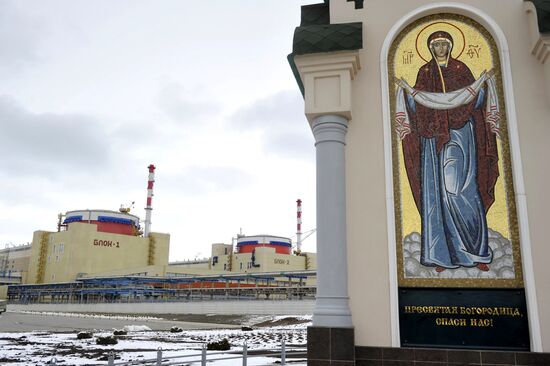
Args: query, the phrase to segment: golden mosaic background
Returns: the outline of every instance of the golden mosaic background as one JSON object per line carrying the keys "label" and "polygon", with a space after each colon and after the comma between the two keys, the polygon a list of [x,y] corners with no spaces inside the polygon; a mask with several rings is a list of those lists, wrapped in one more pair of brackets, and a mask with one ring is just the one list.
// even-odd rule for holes
{"label": "golden mosaic background", "polygon": [[[442,287],[523,287],[518,229],[511,169],[506,116],[499,57],[496,45],[489,33],[478,23],[466,17],[454,14],[438,14],[419,19],[405,28],[393,43],[388,56],[389,86],[391,107],[393,166],[398,269],[399,286]],[[394,132],[395,99],[396,87],[392,81],[394,77],[403,78],[411,85],[415,84],[419,68],[432,58],[426,45],[427,36],[438,29],[449,32],[453,37],[455,44],[452,51],[452,57],[464,62],[470,69],[476,79],[485,70],[495,69],[502,117],[501,124],[501,138],[497,140],[500,176],[495,187],[495,201],[487,215],[488,227],[499,233],[512,242],[515,279],[479,279],[406,278],[404,274],[402,242],[403,238],[413,232],[421,232],[420,216],[414,202],[405,170],[401,143]]]}

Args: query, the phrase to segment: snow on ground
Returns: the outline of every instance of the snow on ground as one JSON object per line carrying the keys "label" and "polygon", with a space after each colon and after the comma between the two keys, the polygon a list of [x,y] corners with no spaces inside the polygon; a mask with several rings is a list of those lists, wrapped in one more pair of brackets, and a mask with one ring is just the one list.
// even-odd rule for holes
{"label": "snow on ground", "polygon": [[[306,327],[311,324],[311,317],[298,316],[250,317],[245,318],[242,325],[252,326],[253,331],[243,331],[239,329],[185,330],[180,333],[171,333],[168,329],[164,331],[147,331],[135,326],[128,328],[128,335],[118,337],[118,344],[109,346],[96,345],[96,336],[112,335],[112,330],[94,332],[94,338],[78,340],[75,333],[30,332],[26,333],[0,333],[0,364],[8,366],[31,365],[45,365],[55,356],[58,365],[106,365],[109,353],[114,352],[117,362],[123,362],[150,359],[157,357],[157,351],[161,349],[164,357],[197,355],[193,357],[181,359],[193,365],[199,365],[201,351],[204,344],[227,338],[231,346],[231,351],[241,352],[245,341],[251,355],[255,350],[280,348],[283,338],[288,349],[296,349],[305,350],[306,342]],[[256,357],[248,359],[248,365],[272,365],[281,360],[277,357]],[[238,358],[233,360],[215,361],[208,364],[214,366],[226,366],[242,364]],[[286,358],[290,365],[305,365],[305,355],[300,358]],[[215,352],[208,351],[212,356]]]}
{"label": "snow on ground", "polygon": [[127,332],[132,332],[145,331],[149,331],[151,330],[148,326],[144,325],[128,325],[123,327],[123,330]]}
{"label": "snow on ground", "polygon": [[[78,313],[56,312],[51,312],[29,311],[18,311],[16,312],[28,314],[43,315],[51,315],[69,317],[86,318],[105,319],[128,320],[162,320],[162,318],[145,316],[123,315],[112,315],[96,314]],[[8,312],[12,312],[9,309]]]}

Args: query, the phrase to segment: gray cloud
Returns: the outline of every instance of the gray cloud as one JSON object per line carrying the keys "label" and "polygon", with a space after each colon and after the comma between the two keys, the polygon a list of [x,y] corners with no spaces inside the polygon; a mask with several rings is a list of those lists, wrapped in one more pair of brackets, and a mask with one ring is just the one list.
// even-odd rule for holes
{"label": "gray cloud", "polygon": [[295,131],[291,130],[280,132],[267,132],[271,134],[265,141],[265,148],[268,153],[272,153],[283,156],[298,158],[309,158],[313,159],[315,155],[314,140],[312,134],[307,126],[307,122],[304,122],[308,129],[305,134],[302,130]]}
{"label": "gray cloud", "polygon": [[148,121],[129,119],[118,123],[112,123],[110,133],[112,141],[116,144],[117,148],[123,149],[127,149],[128,145],[135,145],[136,141],[139,141],[139,147],[143,149],[150,149],[155,146],[159,145],[158,141],[172,141],[177,131],[181,135],[183,131],[175,129],[173,124],[165,119],[155,119]]}
{"label": "gray cloud", "polygon": [[162,87],[157,96],[157,104],[162,111],[175,122],[179,124],[191,125],[196,124],[197,118],[207,115],[211,115],[219,112],[219,106],[213,103],[201,101],[195,101],[189,96],[193,94],[193,91],[189,90],[179,83],[175,82],[170,82]]}
{"label": "gray cloud", "polygon": [[286,128],[296,126],[297,123],[305,123],[303,99],[298,91],[282,91],[281,92],[259,100],[235,113],[232,117],[232,122],[234,126],[245,129],[252,128],[266,128],[266,126],[273,128]]}
{"label": "gray cloud", "polygon": [[0,74],[8,76],[15,71],[19,71],[38,59],[37,50],[38,42],[40,35],[43,30],[43,26],[37,21],[23,16],[17,9],[14,2],[5,0],[0,2],[0,49],[2,56],[0,60]]}
{"label": "gray cloud", "polygon": [[0,100],[0,119],[2,128],[0,132],[0,153],[3,157],[3,168],[0,175],[17,173],[24,175],[33,175],[52,178],[69,169],[73,169],[72,174],[77,174],[79,170],[93,170],[107,163],[111,152],[107,134],[102,130],[102,125],[92,118],[80,115],[40,114],[31,113],[18,105],[13,99],[3,96]]}
{"label": "gray cloud", "polygon": [[225,166],[192,166],[184,169],[181,173],[169,175],[167,173],[163,178],[163,185],[168,189],[173,189],[185,195],[193,195],[217,192],[225,192],[240,189],[247,185],[253,178],[247,171],[237,168]]}
{"label": "gray cloud", "polygon": [[[21,177],[17,177],[13,179],[3,178],[0,184],[1,191],[4,193],[0,195],[0,203],[13,207],[21,206],[30,204],[34,205],[51,206],[55,204],[55,200],[44,192],[51,192],[54,188],[52,184],[40,179],[21,179]],[[4,223],[2,224],[8,227],[13,227]],[[7,173],[10,171],[5,171],[2,173]]]}
{"label": "gray cloud", "polygon": [[303,98],[297,91],[283,91],[269,97],[259,100],[235,113],[230,120],[233,126],[242,130],[260,130],[263,132],[264,148],[268,154],[274,154],[287,157],[300,158],[310,158],[313,153],[313,137],[304,115]]}

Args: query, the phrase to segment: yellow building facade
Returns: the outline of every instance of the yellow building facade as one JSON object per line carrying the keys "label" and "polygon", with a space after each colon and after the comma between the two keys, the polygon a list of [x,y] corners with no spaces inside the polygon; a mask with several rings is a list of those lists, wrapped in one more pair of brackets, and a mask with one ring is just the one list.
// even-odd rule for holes
{"label": "yellow building facade", "polygon": [[25,283],[27,279],[30,256],[32,247],[29,243],[25,245],[23,245],[12,247],[8,247],[4,249],[0,250],[0,277],[5,280],[0,280],[0,282],[11,283],[18,281]]}
{"label": "yellow building facade", "polygon": [[147,237],[118,234],[97,231],[97,226],[93,224],[75,222],[70,224],[67,230],[58,232],[35,231],[29,261],[27,284],[42,283],[65,282],[73,281],[82,276],[98,275],[107,272],[132,268],[159,265],[166,265],[168,261],[170,236],[168,234],[152,233]]}
{"label": "yellow building facade", "polygon": [[[242,236],[239,240],[245,243],[250,243],[249,239],[280,240],[274,245],[262,243],[248,244],[245,250],[243,246],[219,243],[212,244],[211,257],[202,259],[169,263],[170,234],[150,232],[147,238],[137,232],[133,235],[107,232],[102,223],[94,220],[93,214],[75,221],[70,218],[77,214],[85,213],[85,211],[72,211],[59,231],[55,232],[39,230],[34,232],[32,244],[20,248],[0,251],[0,259],[18,280],[12,284],[41,284],[71,282],[80,278],[122,276],[144,276],[163,277],[193,275],[253,274],[263,273],[305,271],[315,271],[317,266],[316,253],[291,253],[292,243],[290,239],[266,235],[251,237]],[[100,211],[100,213],[113,215],[117,212]],[[313,277],[309,277],[308,283],[314,284]]]}
{"label": "yellow building facade", "polygon": [[[312,270],[316,269],[316,253],[302,253],[299,255],[276,253],[275,248],[263,247],[256,248],[254,253],[234,253],[230,244],[212,244],[212,257],[208,259],[200,261],[187,261],[171,263],[167,268],[167,272],[177,273],[206,274],[243,273],[282,272]],[[221,245],[224,250],[219,251]]]}

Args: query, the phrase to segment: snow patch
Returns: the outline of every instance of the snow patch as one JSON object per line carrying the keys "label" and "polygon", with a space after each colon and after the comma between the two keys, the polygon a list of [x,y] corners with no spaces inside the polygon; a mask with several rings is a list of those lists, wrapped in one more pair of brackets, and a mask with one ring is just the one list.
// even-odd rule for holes
{"label": "snow patch", "polygon": [[149,326],[141,325],[126,325],[128,326],[124,326],[123,329],[128,332],[136,332],[151,331],[151,328],[147,327]]}
{"label": "snow patch", "polygon": [[97,314],[79,313],[57,312],[30,311],[29,311],[22,310],[24,311],[9,311],[15,313],[31,314],[35,315],[58,316],[70,317],[83,318],[108,319],[119,320],[162,320],[162,318],[154,317],[143,316],[121,315],[109,315]]}

